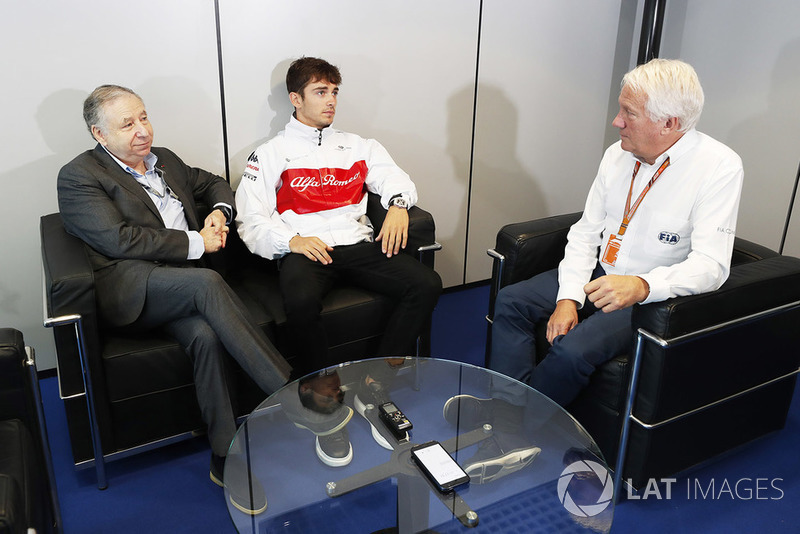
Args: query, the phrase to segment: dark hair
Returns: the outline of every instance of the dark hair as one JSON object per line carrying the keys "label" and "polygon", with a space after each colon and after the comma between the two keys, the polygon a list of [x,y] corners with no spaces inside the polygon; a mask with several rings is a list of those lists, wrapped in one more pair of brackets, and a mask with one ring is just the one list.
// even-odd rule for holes
{"label": "dark hair", "polygon": [[286,79],[287,89],[289,93],[297,93],[302,96],[304,88],[310,83],[317,81],[325,81],[337,85],[341,85],[341,75],[337,67],[320,58],[310,57],[303,57],[292,62],[287,72]]}
{"label": "dark hair", "polygon": [[86,99],[83,106],[83,115],[89,132],[92,133],[92,126],[98,126],[101,131],[105,131],[106,127],[104,111],[105,104],[121,96],[128,94],[136,97],[141,101],[141,97],[129,88],[116,85],[108,85],[98,86]]}

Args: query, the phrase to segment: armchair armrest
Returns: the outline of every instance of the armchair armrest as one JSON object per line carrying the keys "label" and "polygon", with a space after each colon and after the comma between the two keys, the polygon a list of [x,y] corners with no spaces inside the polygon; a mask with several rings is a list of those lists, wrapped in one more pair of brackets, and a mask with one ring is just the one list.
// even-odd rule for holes
{"label": "armchair armrest", "polygon": [[753,242],[737,237],[734,239],[734,247],[732,255],[731,264],[733,266],[739,265],[750,262],[772,257],[779,256],[778,252]]}
{"label": "armchair armrest", "polygon": [[662,302],[633,306],[632,325],[635,332],[644,331],[647,338],[653,341],[645,343],[641,359],[640,385],[636,403],[636,415],[643,421],[651,422],[668,420],[681,414],[720,401],[740,392],[759,387],[797,373],[800,363],[796,325],[800,317],[800,258],[777,256],[733,267],[728,280],[717,291],[669,299]]}
{"label": "armchair armrest", "polygon": [[494,302],[498,291],[506,286],[529,278],[535,275],[557,267],[563,257],[569,229],[581,217],[581,212],[577,212],[506,225],[498,231],[495,248],[486,252],[493,258],[493,265],[491,281],[488,320],[493,320]]}
{"label": "armchair armrest", "polygon": [[498,232],[495,251],[504,257],[505,265],[498,289],[510,284],[529,278],[536,274],[555,268],[563,257],[567,234],[570,228],[580,217],[582,213],[578,212],[506,225]]}
{"label": "armchair armrest", "polygon": [[[409,218],[409,233],[408,242],[405,252],[412,254],[429,267],[433,269],[434,263],[433,252],[440,249],[441,245],[435,240],[435,224],[432,214],[418,206],[413,206],[408,210]],[[380,203],[380,197],[373,193],[368,193],[367,215],[372,223],[375,230],[376,236],[382,226],[387,212]]]}
{"label": "armchair armrest", "polygon": [[[99,354],[99,332],[98,332],[93,270],[87,256],[84,243],[79,239],[67,233],[59,213],[41,216],[40,226],[43,268],[43,277],[46,320],[69,315],[81,315],[88,354]],[[53,329],[55,339],[60,390],[62,397],[83,394],[84,388],[78,347],[74,329],[57,327]],[[100,378],[101,368],[98,362],[92,369],[96,377]]]}
{"label": "armchair armrest", "polygon": [[22,363],[24,358],[25,348],[22,333],[12,328],[0,328],[0,420],[19,419],[23,421],[30,427],[32,419],[31,409],[26,400],[25,383],[23,377]]}
{"label": "armchair armrest", "polygon": [[[2,450],[2,461],[3,469],[0,475],[0,491],[2,506],[0,523],[16,532],[23,525],[31,531],[55,532],[60,528],[61,518],[52,460],[37,373],[34,348],[25,345],[22,333],[12,328],[0,328],[0,421],[3,425]],[[11,490],[17,490],[18,501]]]}
{"label": "armchair armrest", "polygon": [[644,305],[635,305],[632,315],[632,325],[635,330],[640,328],[665,339],[679,336],[800,300],[800,258],[785,256],[777,256],[732,267],[728,280],[716,291],[674,298]]}

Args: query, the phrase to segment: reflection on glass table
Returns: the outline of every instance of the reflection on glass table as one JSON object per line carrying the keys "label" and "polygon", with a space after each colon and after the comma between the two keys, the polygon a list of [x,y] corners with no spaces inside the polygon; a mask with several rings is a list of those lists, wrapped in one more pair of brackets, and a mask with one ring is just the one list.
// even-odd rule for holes
{"label": "reflection on glass table", "polygon": [[[489,370],[454,361],[412,357],[371,359],[334,366],[294,381],[267,398],[242,424],[231,446],[225,465],[226,500],[233,523],[241,533],[284,533],[335,532],[358,533],[609,532],[613,515],[613,479],[594,441],[572,417],[546,397],[526,385]],[[444,489],[411,456],[412,447],[437,441],[470,478],[468,482]],[[252,516],[241,509],[263,509]]]}

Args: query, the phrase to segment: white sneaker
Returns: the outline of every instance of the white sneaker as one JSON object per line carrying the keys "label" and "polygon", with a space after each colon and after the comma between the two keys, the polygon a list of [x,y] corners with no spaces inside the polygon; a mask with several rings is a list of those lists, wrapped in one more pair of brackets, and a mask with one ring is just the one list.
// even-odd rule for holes
{"label": "white sneaker", "polygon": [[522,469],[529,465],[541,452],[541,448],[533,446],[518,448],[505,452],[494,439],[490,438],[483,443],[474,457],[470,458],[465,466],[465,470],[470,477],[471,482],[478,484],[487,483]]}
{"label": "white sneaker", "polygon": [[354,398],[354,403],[356,410],[370,425],[373,438],[381,447],[390,450],[394,450],[392,446],[367,417],[365,412],[369,406],[373,409],[378,408],[373,405],[362,402],[357,393]]}

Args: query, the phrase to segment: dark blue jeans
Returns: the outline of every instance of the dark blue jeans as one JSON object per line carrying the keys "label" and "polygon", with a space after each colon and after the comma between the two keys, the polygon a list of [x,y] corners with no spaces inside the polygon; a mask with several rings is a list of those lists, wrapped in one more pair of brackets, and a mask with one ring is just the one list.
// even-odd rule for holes
{"label": "dark blue jeans", "polygon": [[[557,337],[544,359],[537,365],[535,325],[541,321],[548,321],[555,308],[558,289],[558,270],[552,270],[518,283],[507,286],[500,291],[496,300],[492,334],[490,368],[521,381],[540,391],[562,406],[569,404],[589,381],[589,377],[599,365],[630,349],[632,340],[631,307],[608,313],[601,312],[587,299],[579,314],[579,324],[566,335]],[[605,274],[599,265],[592,274],[592,280]],[[504,399],[513,403],[514,399]]]}

